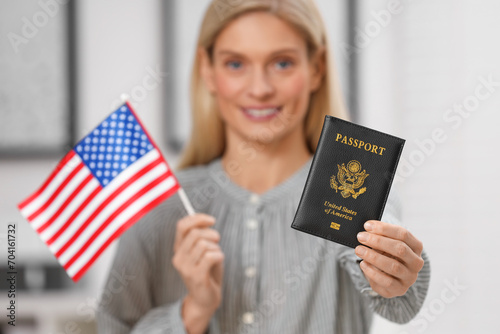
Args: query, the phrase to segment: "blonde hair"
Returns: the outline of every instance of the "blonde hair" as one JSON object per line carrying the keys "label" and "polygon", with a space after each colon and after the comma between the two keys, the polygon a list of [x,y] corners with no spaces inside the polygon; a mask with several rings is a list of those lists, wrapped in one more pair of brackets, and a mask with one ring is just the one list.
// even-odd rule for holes
{"label": "blonde hair", "polygon": [[[325,27],[318,9],[313,0],[233,0],[229,1],[213,0],[207,10],[202,23],[197,44],[197,50],[205,49],[210,56],[218,34],[223,30],[228,23],[240,16],[249,12],[262,11],[268,12],[287,22],[301,32],[307,43],[309,56],[321,48],[325,48],[325,75],[319,89],[311,94],[308,112],[305,119],[304,127],[308,148],[314,154],[321,131],[324,115],[331,115],[342,118],[347,118],[347,113],[343,103],[340,86],[329,45]],[[214,97],[210,92],[203,81],[200,72],[201,60],[197,52],[192,70],[191,85],[192,130],[189,142],[185,149],[179,165],[179,169],[205,164],[222,155],[225,148],[225,139],[224,126],[217,110],[217,105]]]}

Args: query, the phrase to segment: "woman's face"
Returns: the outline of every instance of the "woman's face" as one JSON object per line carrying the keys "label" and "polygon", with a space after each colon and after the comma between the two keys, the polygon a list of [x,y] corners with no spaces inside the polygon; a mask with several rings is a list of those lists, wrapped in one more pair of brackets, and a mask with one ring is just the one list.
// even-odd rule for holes
{"label": "woman's face", "polygon": [[211,92],[215,95],[220,114],[225,124],[228,141],[235,136],[245,141],[255,141],[268,144],[278,142],[291,135],[298,135],[304,137],[303,124],[308,107],[311,92],[319,87],[323,73],[323,55],[319,52],[311,61],[308,57],[306,41],[298,32],[284,21],[271,14],[262,12],[253,12],[237,18],[221,31],[214,44],[212,64],[204,52],[202,59],[202,75]]}

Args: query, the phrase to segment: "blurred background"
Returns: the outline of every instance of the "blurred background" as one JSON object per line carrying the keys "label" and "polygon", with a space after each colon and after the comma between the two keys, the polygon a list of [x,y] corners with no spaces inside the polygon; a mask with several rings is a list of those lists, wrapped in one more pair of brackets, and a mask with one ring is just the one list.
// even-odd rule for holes
{"label": "blurred background", "polygon": [[[498,260],[494,260],[500,227],[495,214],[500,201],[499,151],[500,127],[500,46],[495,32],[500,31],[500,2],[493,0],[317,0],[328,29],[346,100],[355,122],[407,139],[394,185],[400,192],[404,206],[403,224],[422,240],[431,260],[431,285],[424,307],[413,321],[401,326],[376,318],[371,333],[498,333],[497,302],[500,298]],[[116,243],[105,252],[78,284],[74,284],[60,267],[53,256],[16,209],[16,205],[36,189],[75,142],[86,134],[120,104],[120,93],[128,94],[139,115],[171,165],[175,166],[190,129],[188,90],[196,37],[201,18],[208,4],[208,0],[105,0],[0,0],[0,226],[0,309],[0,333],[94,333],[96,306],[115,251]],[[5,315],[9,300],[7,296],[7,228],[9,224],[17,226],[16,264],[18,272],[16,301],[17,309],[16,327],[8,326]],[[221,16],[238,2],[233,0],[220,0]]]}

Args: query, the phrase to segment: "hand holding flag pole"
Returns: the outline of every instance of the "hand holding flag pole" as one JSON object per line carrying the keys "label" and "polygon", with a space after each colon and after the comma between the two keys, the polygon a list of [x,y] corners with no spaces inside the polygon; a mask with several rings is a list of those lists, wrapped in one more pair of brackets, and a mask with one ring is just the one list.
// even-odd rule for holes
{"label": "hand holding flag pole", "polygon": [[42,186],[30,196],[17,205],[20,211],[74,281],[78,281],[107,247],[124,232],[155,207],[178,191],[183,204],[190,215],[194,215],[194,210],[190,202],[154,141],[140,121],[129,102],[125,102],[76,145],[61,161]]}

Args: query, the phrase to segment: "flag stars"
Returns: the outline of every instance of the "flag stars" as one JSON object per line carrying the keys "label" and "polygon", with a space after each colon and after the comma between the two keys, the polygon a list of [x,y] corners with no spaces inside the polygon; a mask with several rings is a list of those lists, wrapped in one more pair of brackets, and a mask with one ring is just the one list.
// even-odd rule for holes
{"label": "flag stars", "polygon": [[111,182],[113,178],[120,175],[123,170],[146,154],[154,148],[148,137],[136,119],[127,107],[123,107],[118,111],[112,114],[87,136],[80,144],[76,146],[75,151],[77,152],[101,183],[101,185],[105,186],[104,180]]}

